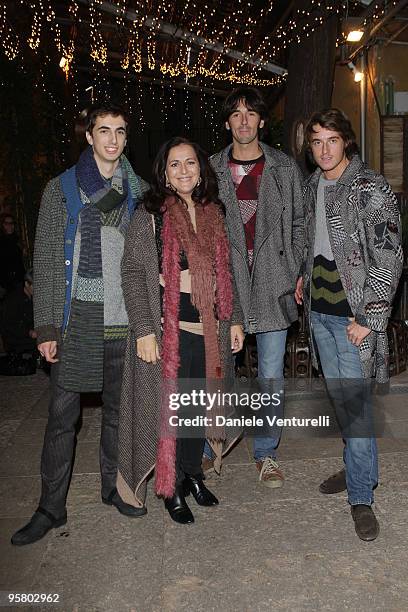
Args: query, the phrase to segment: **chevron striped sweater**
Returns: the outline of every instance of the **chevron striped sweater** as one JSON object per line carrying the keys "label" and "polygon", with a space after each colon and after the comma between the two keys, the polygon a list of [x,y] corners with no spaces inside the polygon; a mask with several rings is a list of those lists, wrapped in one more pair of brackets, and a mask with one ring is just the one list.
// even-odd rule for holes
{"label": "chevron striped sweater", "polygon": [[324,206],[324,192],[326,188],[335,187],[336,180],[326,180],[321,176],[318,184],[316,208],[316,225],[314,251],[314,262],[312,275],[311,292],[311,310],[326,314],[340,316],[352,316],[352,312],[346,297],[332,251],[327,228],[326,214]]}

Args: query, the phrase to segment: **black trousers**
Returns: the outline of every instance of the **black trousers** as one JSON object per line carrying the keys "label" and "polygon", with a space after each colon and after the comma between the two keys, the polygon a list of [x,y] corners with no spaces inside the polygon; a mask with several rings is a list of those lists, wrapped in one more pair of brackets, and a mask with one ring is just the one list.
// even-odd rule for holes
{"label": "black trousers", "polygon": [[[204,337],[200,335],[180,330],[179,350],[180,358],[180,364],[178,374],[178,378],[188,378],[205,379],[205,356]],[[198,475],[202,475],[202,471],[201,464],[205,441],[204,437],[177,438],[176,466],[177,480],[177,484],[180,484],[184,478],[184,474]]]}
{"label": "black trousers", "polygon": [[[66,499],[71,477],[76,439],[76,427],[80,414],[80,393],[67,391],[58,385],[59,362],[51,366],[51,396],[48,419],[45,434],[41,462],[42,491],[39,505],[58,518],[65,511]],[[104,380],[102,394],[103,401],[100,446],[100,465],[102,489],[102,496],[107,497],[116,486],[118,443],[118,419],[125,347],[125,341],[119,340],[105,343],[104,352]]]}

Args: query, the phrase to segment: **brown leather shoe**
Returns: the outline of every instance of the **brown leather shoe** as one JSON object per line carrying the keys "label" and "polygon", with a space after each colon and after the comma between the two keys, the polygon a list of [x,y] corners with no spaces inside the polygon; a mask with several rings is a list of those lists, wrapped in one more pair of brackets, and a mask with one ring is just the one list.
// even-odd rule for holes
{"label": "brown leather shoe", "polygon": [[373,511],[371,506],[360,504],[351,507],[351,512],[355,525],[355,530],[359,538],[364,541],[370,541],[375,540],[378,536],[380,528],[379,529],[379,524]]}
{"label": "brown leather shoe", "polygon": [[319,491],[324,494],[333,494],[341,492],[346,490],[347,488],[346,482],[345,469],[343,469],[331,476],[320,484]]}

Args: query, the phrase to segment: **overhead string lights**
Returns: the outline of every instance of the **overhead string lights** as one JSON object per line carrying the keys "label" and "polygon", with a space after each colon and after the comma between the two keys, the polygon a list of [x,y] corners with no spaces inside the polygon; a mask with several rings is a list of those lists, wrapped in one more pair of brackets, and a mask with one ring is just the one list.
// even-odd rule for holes
{"label": "overhead string lights", "polygon": [[135,90],[135,96],[136,104],[137,108],[136,113],[138,124],[142,133],[146,130],[146,122],[144,114],[143,103],[143,90],[142,83],[137,80]]}
{"label": "overhead string lights", "polygon": [[116,24],[119,31],[119,32],[123,32],[126,28],[125,18],[126,12],[126,7],[127,3],[126,0],[117,0],[117,1]]}
{"label": "overhead string lights", "polygon": [[320,27],[334,14],[338,14],[347,10],[347,3],[338,0],[330,2],[319,0],[312,0],[311,4],[308,10],[297,8],[292,17],[270,34],[265,35],[255,52],[257,56],[276,57],[283,50],[293,43],[300,43],[303,38],[307,38]]}
{"label": "overhead string lights", "polygon": [[30,48],[35,51],[38,49],[41,40],[42,20],[45,13],[44,8],[44,4],[42,0],[35,0],[30,3],[30,8],[34,11],[31,32],[27,42]]}
{"label": "overhead string lights", "polygon": [[90,55],[93,60],[103,65],[107,64],[107,46],[103,38],[101,31],[101,17],[100,13],[97,9],[98,5],[102,4],[102,0],[91,0],[89,4],[90,24]]}
{"label": "overhead string lights", "polygon": [[[5,2],[0,2],[1,44],[8,59],[14,59],[21,50],[22,38],[31,50],[37,52],[40,47],[47,44],[47,57],[52,61],[49,44],[54,44],[58,51],[58,63],[68,79],[79,54],[90,53],[86,68],[99,76],[120,70],[123,76],[138,75],[143,79],[162,80],[167,85],[170,79],[185,85],[213,87],[219,82],[267,87],[282,83],[286,77],[284,68],[271,64],[292,43],[298,43],[310,36],[334,14],[348,14],[349,2],[342,0],[311,0],[307,9],[301,9],[296,2],[290,15],[276,0],[267,0],[261,4],[256,0],[229,0],[223,3],[218,0],[103,0],[70,0],[64,3],[47,0],[19,0],[32,18],[28,36],[24,29],[15,33],[7,19]],[[376,2],[368,18],[370,22],[381,17],[396,2]],[[67,37],[63,27],[68,24],[71,30]],[[281,15],[281,22],[274,20],[274,14]],[[52,36],[45,36],[45,27]]]}
{"label": "overhead string lights", "polygon": [[149,70],[154,70],[156,65],[156,41],[152,38],[151,38],[147,40],[147,63]]}
{"label": "overhead string lights", "polygon": [[166,128],[168,122],[169,116],[169,99],[162,81],[160,85],[159,104],[160,112],[159,114],[161,123],[164,128]]}
{"label": "overhead string lights", "polygon": [[71,68],[72,63],[74,58],[74,46],[75,44],[74,39],[71,39],[68,46],[66,46],[61,43],[59,49],[62,54],[60,61],[59,66],[63,71],[65,75],[66,80],[68,80]]}
{"label": "overhead string lights", "polygon": [[7,19],[7,7],[5,2],[0,3],[0,38],[2,47],[7,59],[11,61],[15,59],[19,55],[20,51],[20,41],[18,35],[14,33],[12,29],[10,24]]}
{"label": "overhead string lights", "polygon": [[363,26],[368,26],[368,20],[372,21],[376,21],[382,17],[398,3],[395,1],[390,2],[384,1],[382,2],[376,2],[374,7],[374,11],[371,16],[372,17],[366,18],[363,22]]}
{"label": "overhead string lights", "polygon": [[[245,30],[247,35],[256,27],[257,19],[252,17],[253,7],[251,1],[245,3],[241,0],[237,0],[237,8],[231,12],[225,11],[220,21],[216,12],[217,2],[208,0],[197,4],[194,0],[187,0],[177,16],[175,35],[184,39],[187,47],[196,49],[193,61],[181,62],[179,57],[184,55],[183,48],[179,53],[177,61],[171,61],[168,55],[163,57],[159,67],[163,75],[168,75],[172,78],[183,77],[187,80],[201,77],[208,80],[228,81],[234,84],[243,84],[263,86],[269,86],[281,82],[284,77],[280,75],[261,78],[262,65],[253,65],[251,53],[241,50],[239,51],[244,61],[229,58],[228,62],[224,62],[224,57],[230,50],[237,49],[248,41],[243,35]],[[258,13],[260,17],[271,10],[271,2]],[[220,41],[223,41],[222,50],[220,50]],[[244,28],[250,23],[250,30]],[[225,67],[221,70],[218,68],[221,64]],[[196,37],[201,37],[198,42]]]}
{"label": "overhead string lights", "polygon": [[[62,43],[59,26],[55,19],[54,31],[59,34],[56,41],[57,47],[61,55],[60,64],[59,64],[65,75],[67,82],[71,73],[75,54],[75,40],[77,28],[72,26],[71,31],[71,36],[69,42],[66,44]],[[74,22],[75,25],[78,21],[78,5],[75,0],[69,4],[68,10]]]}
{"label": "overhead string lights", "polygon": [[126,78],[124,87],[125,95],[125,103],[127,111],[131,117],[133,114],[133,101],[132,96],[130,92],[131,84],[131,80]]}
{"label": "overhead string lights", "polygon": [[80,108],[80,91],[79,84],[77,76],[75,69],[74,68],[72,82],[72,87],[74,103],[74,111],[78,113],[81,109]]}
{"label": "overhead string lights", "polygon": [[121,62],[122,69],[126,71],[131,68],[133,72],[138,73],[142,72],[142,52],[141,45],[142,43],[140,33],[140,23],[136,19],[132,24],[126,52]]}

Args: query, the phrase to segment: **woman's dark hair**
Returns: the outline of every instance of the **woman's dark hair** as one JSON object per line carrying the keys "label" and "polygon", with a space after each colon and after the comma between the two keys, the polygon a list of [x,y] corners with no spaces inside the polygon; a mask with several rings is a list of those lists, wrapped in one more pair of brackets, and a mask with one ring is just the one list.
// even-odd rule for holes
{"label": "woman's dark hair", "polygon": [[346,144],[345,151],[346,157],[350,159],[359,152],[358,146],[355,141],[356,137],[349,119],[342,111],[336,108],[330,108],[313,114],[308,123],[305,130],[305,140],[306,150],[309,157],[314,164],[313,158],[310,147],[311,138],[315,132],[313,128],[317,124],[326,129],[338,132]]}
{"label": "woman's dark hair", "polygon": [[181,202],[185,203],[182,197],[170,188],[166,186],[167,181],[165,174],[168,157],[170,150],[174,147],[181,145],[190,145],[194,150],[199,162],[201,182],[194,189],[191,196],[193,201],[204,206],[210,202],[217,203],[223,210],[223,206],[218,196],[218,188],[216,176],[212,168],[209,163],[207,153],[196,143],[182,137],[174,137],[162,145],[157,154],[153,164],[151,186],[150,190],[144,195],[143,202],[147,211],[154,213],[160,213],[166,198],[170,196],[178,198]]}
{"label": "woman's dark hair", "polygon": [[254,87],[243,86],[235,89],[225,98],[222,108],[221,115],[223,123],[227,122],[230,116],[237,108],[240,102],[243,101],[247,109],[257,112],[265,122],[268,118],[268,108],[260,91]]}

